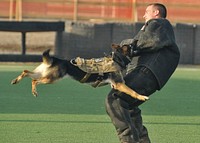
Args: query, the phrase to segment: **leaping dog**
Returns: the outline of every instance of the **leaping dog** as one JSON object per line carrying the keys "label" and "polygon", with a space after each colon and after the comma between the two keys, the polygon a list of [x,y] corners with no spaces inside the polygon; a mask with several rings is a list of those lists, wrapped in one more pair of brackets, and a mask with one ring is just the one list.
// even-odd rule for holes
{"label": "leaping dog", "polygon": [[[102,74],[96,73],[88,73],[80,69],[76,64],[77,61],[73,60],[65,60],[54,57],[49,54],[50,50],[46,50],[43,54],[42,58],[43,62],[37,67],[32,71],[26,70],[25,70],[16,78],[12,80],[11,84],[16,84],[20,82],[24,77],[28,77],[32,78],[32,93],[36,98],[38,95],[36,88],[37,84],[49,84],[53,83],[58,80],[61,79],[66,76],[69,76],[75,80],[86,83],[91,84],[94,86],[98,85],[100,83],[110,83],[114,89],[119,90],[117,91],[123,92],[131,96],[136,99],[143,101],[148,100],[147,96],[140,95],[135,92],[127,86],[124,84],[123,77],[122,77],[120,69],[118,69],[115,71],[103,73]],[[117,46],[113,45],[112,47],[118,50],[119,46]],[[116,66],[116,64],[113,65]]]}

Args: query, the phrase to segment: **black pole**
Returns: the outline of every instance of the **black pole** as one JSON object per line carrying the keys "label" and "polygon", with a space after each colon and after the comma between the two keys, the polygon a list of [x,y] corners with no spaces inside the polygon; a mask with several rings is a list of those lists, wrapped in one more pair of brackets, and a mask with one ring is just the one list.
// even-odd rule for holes
{"label": "black pole", "polygon": [[26,32],[22,32],[22,55],[25,55],[26,53]]}

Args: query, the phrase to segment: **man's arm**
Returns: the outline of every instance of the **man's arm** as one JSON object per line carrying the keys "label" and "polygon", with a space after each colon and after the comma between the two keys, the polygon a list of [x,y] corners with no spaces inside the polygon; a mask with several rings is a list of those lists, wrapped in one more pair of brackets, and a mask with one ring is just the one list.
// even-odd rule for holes
{"label": "man's arm", "polygon": [[139,36],[137,38],[137,48],[145,52],[151,51],[155,51],[165,47],[173,45],[175,41],[174,36],[171,30],[171,24],[169,24],[167,20],[153,19],[147,22],[144,28],[143,32],[141,32]]}
{"label": "man's arm", "polygon": [[[140,52],[146,52],[155,51],[161,49],[161,48],[173,45],[175,42],[175,40],[171,25],[167,20],[152,19],[147,22],[136,36],[132,39],[127,39],[123,40],[120,44],[121,47],[124,46],[130,45],[134,48],[132,49]],[[162,22],[169,23],[164,25],[163,25],[161,22]]]}

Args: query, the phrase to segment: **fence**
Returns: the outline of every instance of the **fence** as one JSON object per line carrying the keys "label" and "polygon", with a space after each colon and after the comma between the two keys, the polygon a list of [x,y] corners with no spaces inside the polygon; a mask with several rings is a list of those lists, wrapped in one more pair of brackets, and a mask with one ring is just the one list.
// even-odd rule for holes
{"label": "fence", "polygon": [[[139,21],[139,22],[143,21],[142,17],[144,13],[147,4],[151,3],[156,1],[154,0],[95,0],[1,0],[0,5],[0,18],[10,18],[10,20],[21,20],[29,18],[34,19],[52,19],[80,21],[81,20],[99,20],[117,22],[121,21],[126,22],[135,22]],[[200,0],[160,0],[160,2],[166,5],[168,9],[168,18],[172,23],[181,22],[200,23]]]}
{"label": "fence", "polygon": [[[83,0],[0,0],[0,18],[20,21],[30,19],[53,19],[66,21],[65,24],[65,28],[66,32],[62,32],[62,36],[57,34],[55,55],[67,58],[72,58],[76,56],[89,57],[96,57],[103,56],[104,52],[109,53],[110,51],[110,44],[114,42],[119,42],[123,39],[132,37],[140,28],[142,24],[142,18],[147,4],[154,2],[156,0]],[[200,43],[199,39],[200,35],[200,18],[200,0],[167,0],[160,0],[160,2],[166,5],[168,9],[168,19],[173,23],[177,23],[174,28],[177,42],[181,52],[180,64],[200,64]],[[86,21],[93,20],[100,21],[106,22],[101,24],[95,23],[84,23],[83,20]],[[189,22],[194,24],[180,24],[180,22]],[[129,22],[136,22],[132,24]]]}
{"label": "fence", "polygon": [[[144,23],[139,23],[139,22],[131,24],[129,23],[112,23],[96,24],[77,22],[76,23],[72,22],[66,22],[65,27],[66,31],[62,35],[63,38],[60,45],[56,48],[55,54],[60,57],[70,59],[78,56],[87,58],[91,58],[104,56],[105,52],[107,54],[111,52],[111,43],[118,43],[127,38],[132,38],[140,30]],[[200,25],[187,24],[177,23],[174,28],[176,39],[177,44],[180,50],[181,55],[179,64],[200,64],[200,43],[199,39],[200,35]],[[56,39],[59,40],[59,38]]]}
{"label": "fence", "polygon": [[[78,56],[86,58],[90,58],[101,57],[111,52],[111,43],[120,43],[124,39],[133,37],[140,30],[143,25],[144,24],[139,22],[133,23],[99,23],[81,22],[65,21],[62,25],[64,32],[57,32],[56,36],[54,52],[55,55],[61,58],[70,59],[74,58]],[[189,24],[177,23],[174,28],[176,39],[177,44],[180,50],[181,55],[180,60],[180,64],[200,64],[200,39],[199,41],[200,33],[200,25],[194,24]],[[32,62],[41,60],[41,55],[31,55],[33,56],[28,55],[26,55],[25,51],[23,55],[12,54],[0,54],[0,61],[19,61],[28,62],[32,61]],[[21,27],[11,26],[17,28],[17,31],[23,31],[25,27]],[[44,25],[36,28],[41,28],[45,26],[44,30],[49,27]],[[8,28],[9,31],[13,29],[9,29],[9,25],[6,24],[4,28]],[[12,21],[13,25],[16,23]],[[64,25],[65,23],[65,31],[64,29]],[[1,29],[3,28],[1,25]],[[12,41],[9,42],[12,43]]]}

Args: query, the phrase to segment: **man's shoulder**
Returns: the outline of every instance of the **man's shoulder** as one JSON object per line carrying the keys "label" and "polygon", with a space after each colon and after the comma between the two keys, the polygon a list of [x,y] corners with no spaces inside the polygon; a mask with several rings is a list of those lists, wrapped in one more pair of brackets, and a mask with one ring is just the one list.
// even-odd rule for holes
{"label": "man's shoulder", "polygon": [[151,19],[146,23],[149,24],[157,24],[166,23],[170,23],[167,19],[163,18],[157,18],[155,19]]}
{"label": "man's shoulder", "polygon": [[161,22],[157,19],[152,19],[148,21],[147,22],[145,25],[145,31],[152,31],[153,33],[153,31],[161,26]]}
{"label": "man's shoulder", "polygon": [[159,18],[155,19],[152,19],[147,22],[146,25],[146,26],[150,27],[147,29],[154,30],[160,27],[172,27],[172,26],[168,20],[164,18]]}
{"label": "man's shoulder", "polygon": [[168,19],[164,18],[154,18],[152,19],[151,19],[147,22],[155,22],[168,21]]}

